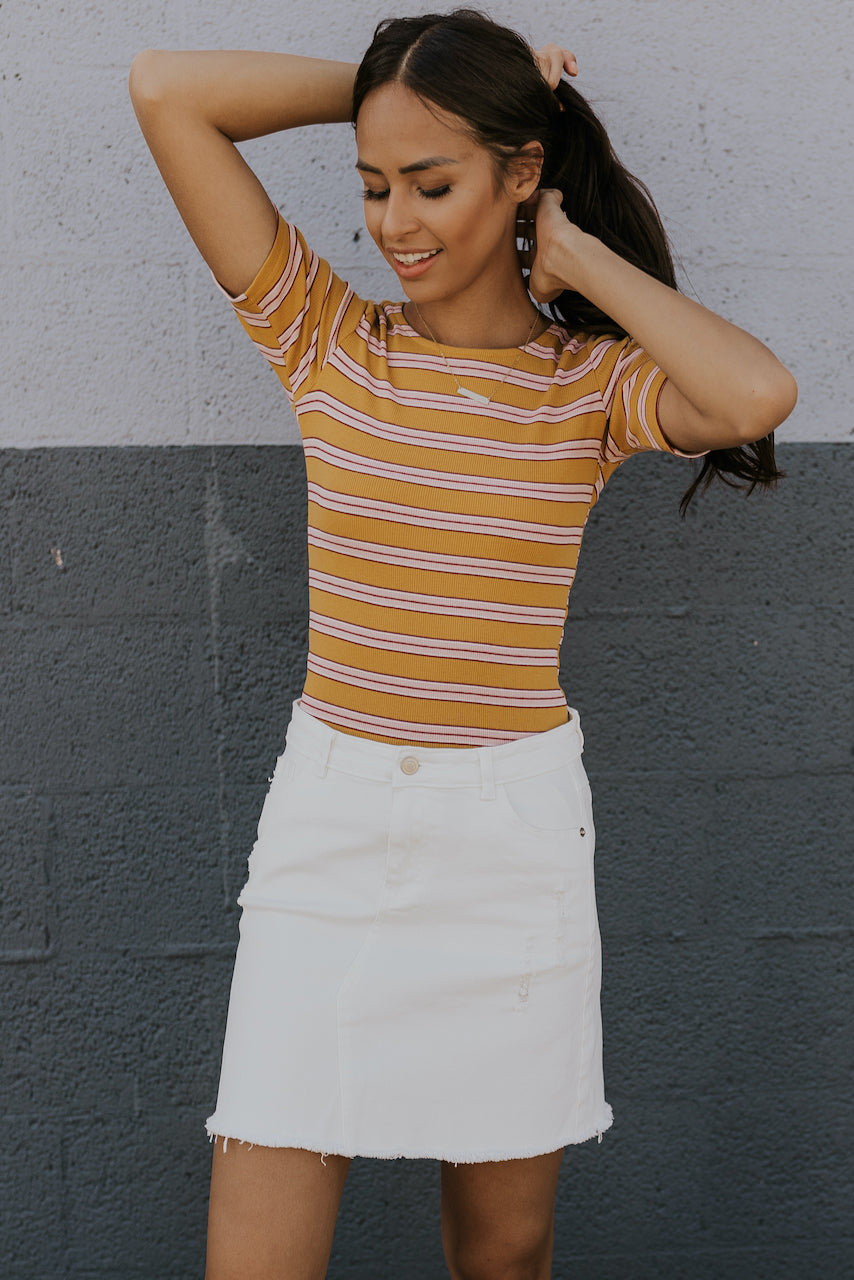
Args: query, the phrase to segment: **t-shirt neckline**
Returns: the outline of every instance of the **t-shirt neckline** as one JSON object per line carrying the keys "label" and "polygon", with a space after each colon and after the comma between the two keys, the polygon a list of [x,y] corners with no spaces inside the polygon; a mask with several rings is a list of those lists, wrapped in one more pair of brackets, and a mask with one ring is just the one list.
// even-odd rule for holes
{"label": "t-shirt neckline", "polygon": [[442,345],[419,333],[406,319],[403,310],[405,303],[399,302],[386,303],[388,310],[400,314],[395,326],[400,333],[426,343],[450,356],[455,354],[463,356],[474,354],[498,357],[498,356],[525,351],[532,343],[540,341],[561,328],[558,322],[554,321],[538,335],[529,339],[525,344],[501,348],[489,347],[485,348]]}

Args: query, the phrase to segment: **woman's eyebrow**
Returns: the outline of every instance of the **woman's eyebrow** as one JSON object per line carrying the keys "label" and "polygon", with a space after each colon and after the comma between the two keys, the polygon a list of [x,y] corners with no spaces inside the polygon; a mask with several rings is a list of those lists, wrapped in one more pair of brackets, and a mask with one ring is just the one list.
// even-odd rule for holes
{"label": "woman's eyebrow", "polygon": [[[398,172],[402,175],[425,170],[430,168],[458,164],[458,161],[448,157],[433,156],[400,168]],[[356,163],[357,170],[382,176],[382,170],[359,159]]]}

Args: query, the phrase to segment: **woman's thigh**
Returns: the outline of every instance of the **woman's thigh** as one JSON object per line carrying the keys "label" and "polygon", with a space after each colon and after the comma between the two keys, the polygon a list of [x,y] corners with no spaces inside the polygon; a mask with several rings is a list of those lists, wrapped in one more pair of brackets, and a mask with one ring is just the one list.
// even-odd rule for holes
{"label": "woman's thigh", "polygon": [[553,1245],[555,1197],[563,1152],[559,1150],[532,1158],[465,1164],[442,1163],[442,1235],[446,1258],[454,1280],[475,1280],[499,1276],[550,1277]]}
{"label": "woman's thigh", "polygon": [[318,1153],[296,1148],[273,1148],[230,1141],[225,1151],[221,1138],[214,1142],[209,1209],[206,1280],[323,1280],[327,1270],[340,1200],[350,1164],[349,1158]]}

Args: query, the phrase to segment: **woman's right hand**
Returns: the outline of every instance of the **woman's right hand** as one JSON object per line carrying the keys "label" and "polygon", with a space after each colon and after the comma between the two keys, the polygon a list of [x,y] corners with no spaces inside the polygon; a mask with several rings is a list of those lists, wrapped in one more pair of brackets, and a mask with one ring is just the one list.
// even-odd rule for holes
{"label": "woman's right hand", "polygon": [[533,53],[543,77],[547,82],[552,90],[556,88],[564,71],[571,76],[577,75],[578,71],[576,56],[571,52],[554,43],[549,43]]}

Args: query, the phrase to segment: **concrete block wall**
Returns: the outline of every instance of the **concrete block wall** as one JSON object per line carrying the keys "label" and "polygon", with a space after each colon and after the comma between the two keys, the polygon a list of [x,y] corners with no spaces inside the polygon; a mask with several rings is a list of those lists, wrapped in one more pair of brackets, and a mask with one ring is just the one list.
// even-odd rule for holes
{"label": "concrete block wall", "polygon": [[[2,274],[0,444],[0,1273],[12,1280],[185,1280],[202,1274],[209,1149],[202,1126],[213,1105],[236,930],[235,902],[270,771],[303,676],[306,624],[303,465],[295,426],[276,383],[246,342],[187,239],[140,139],[124,90],[129,60],[144,45],[276,47],[357,59],[384,8],[367,1],[233,5],[224,0],[77,6],[37,0],[0,9],[0,134]],[[681,523],[675,509],[691,468],[665,458],[634,459],[613,478],[587,530],[563,653],[563,685],[582,715],[597,816],[598,899],[603,934],[606,1083],[617,1121],[603,1141],[567,1151],[558,1194],[555,1280],[778,1280],[852,1276],[850,1073],[854,678],[851,639],[854,562],[850,266],[851,14],[838,5],[619,2],[570,15],[552,0],[491,6],[537,42],[565,33],[622,156],[654,190],[691,285],[703,301],[768,340],[799,377],[802,403],[779,435],[787,479],[772,496],[708,493]],[[442,1277],[437,1165],[430,1161],[355,1161],[345,1190],[330,1280]],[[363,294],[399,294],[364,233],[347,126],[245,148],[277,201]]]}
{"label": "concrete block wall", "polygon": [[[602,1142],[567,1150],[560,1184],[555,1277],[737,1277],[850,1276],[851,1110],[850,1087],[852,776],[852,527],[828,524],[814,498],[819,481],[829,508],[843,510],[854,479],[854,454],[846,444],[782,446],[788,478],[775,496],[707,495],[683,525],[675,513],[687,468],[664,458],[635,459],[614,478],[590,521],[564,647],[562,682],[581,713],[596,807],[598,896],[605,960],[606,1079],[617,1122]],[[201,1275],[209,1151],[201,1124],[213,1106],[236,925],[235,901],[267,782],[304,669],[305,619],[302,459],[298,447],[222,447],[8,451],[2,457],[2,544],[7,586],[2,620],[4,734],[0,756],[4,1037],[2,1144],[4,1273],[15,1280],[91,1276],[175,1278]],[[443,1274],[438,1226],[438,1167],[431,1162],[356,1161],[346,1188],[330,1277],[435,1279]],[[44,550],[62,536],[62,569]]]}

